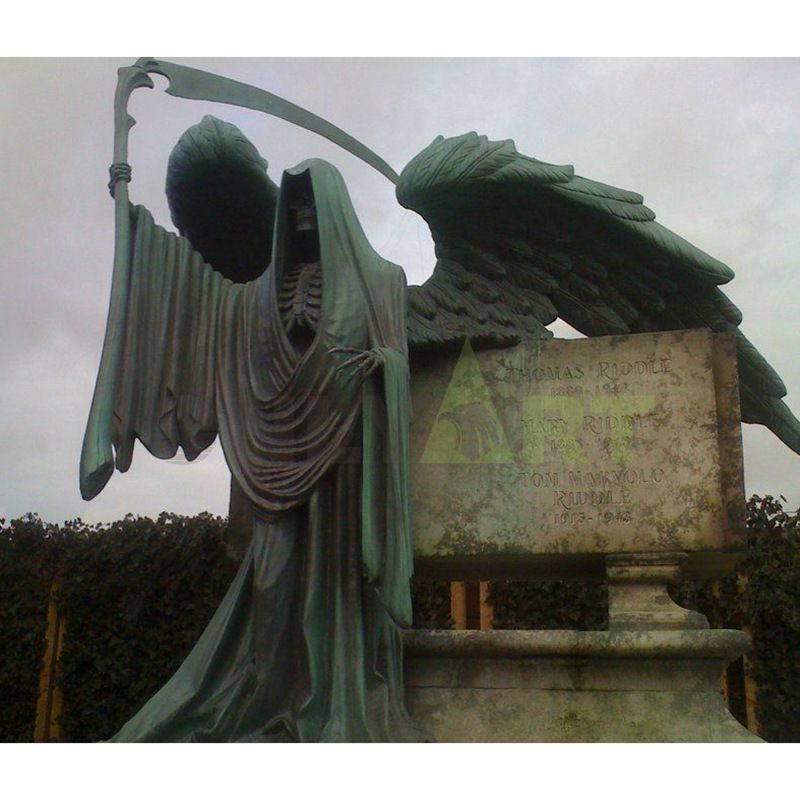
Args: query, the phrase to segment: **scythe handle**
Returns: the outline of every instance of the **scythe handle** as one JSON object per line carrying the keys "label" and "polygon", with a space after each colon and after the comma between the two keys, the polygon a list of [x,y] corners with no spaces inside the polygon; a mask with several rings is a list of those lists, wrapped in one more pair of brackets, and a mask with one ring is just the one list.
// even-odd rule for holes
{"label": "scythe handle", "polygon": [[127,185],[131,178],[131,170],[127,162],[129,130],[136,122],[127,112],[128,101],[133,90],[142,86],[153,88],[154,84],[145,70],[136,65],[118,70],[118,80],[114,102],[114,139],[113,160],[110,170],[109,189],[115,201],[115,239],[113,272],[108,320],[96,385],[81,454],[80,477],[81,495],[88,500],[95,496],[107,482],[114,470],[113,435],[112,425],[114,401],[124,339],[126,314],[130,280],[131,240],[131,213]]}

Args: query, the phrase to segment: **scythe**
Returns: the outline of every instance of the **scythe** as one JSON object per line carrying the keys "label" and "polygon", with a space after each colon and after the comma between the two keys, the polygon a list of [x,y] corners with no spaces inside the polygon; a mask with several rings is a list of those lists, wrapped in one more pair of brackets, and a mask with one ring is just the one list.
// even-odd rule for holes
{"label": "scythe", "polygon": [[[396,184],[399,176],[384,160],[356,139],[322,118],[265,90],[211,73],[157,59],[141,58],[133,65],[119,69],[114,102],[114,144],[109,189],[115,201],[115,245],[109,319],[125,320],[130,277],[131,228],[128,183],[131,179],[131,168],[127,162],[129,132],[135,121],[126,111],[132,91],[141,87],[155,88],[149,73],[159,74],[169,79],[168,94],[181,98],[224,103],[263,112],[275,116],[326,138],[367,163]],[[110,477],[114,469],[114,459],[112,434],[113,392],[95,391],[81,453],[81,494],[86,499],[91,499]],[[107,327],[96,385],[115,385],[121,358],[125,324]]]}

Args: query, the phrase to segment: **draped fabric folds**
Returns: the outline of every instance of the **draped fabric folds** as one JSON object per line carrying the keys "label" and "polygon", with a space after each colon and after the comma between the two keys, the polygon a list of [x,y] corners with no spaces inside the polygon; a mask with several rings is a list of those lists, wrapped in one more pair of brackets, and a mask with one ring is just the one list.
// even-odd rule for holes
{"label": "draped fabric folds", "polygon": [[[131,208],[135,231],[124,313],[109,316],[108,327],[123,331],[122,359],[118,370],[101,367],[81,458],[81,489],[87,499],[100,492],[114,469],[127,470],[137,437],[156,457],[169,458],[181,447],[190,460],[211,444],[218,432],[230,470],[256,510],[253,542],[221,606],[176,675],[117,733],[116,741],[229,741],[233,740],[402,741],[419,739],[403,704],[400,626],[410,624],[411,539],[407,489],[410,404],[406,333],[406,284],[402,270],[376,254],[362,231],[339,172],[323,161],[308,161],[284,174],[278,205],[271,265],[256,282],[235,285],[206,266],[186,241],[157,227],[144,207]],[[322,288],[320,323],[312,345],[302,353],[295,351],[281,324],[276,297],[291,246],[290,201],[298,192],[312,191],[319,233]],[[352,367],[336,370],[352,353],[330,352],[335,348],[372,351],[382,368],[366,380]],[[109,402],[114,409],[110,417],[100,412]]]}

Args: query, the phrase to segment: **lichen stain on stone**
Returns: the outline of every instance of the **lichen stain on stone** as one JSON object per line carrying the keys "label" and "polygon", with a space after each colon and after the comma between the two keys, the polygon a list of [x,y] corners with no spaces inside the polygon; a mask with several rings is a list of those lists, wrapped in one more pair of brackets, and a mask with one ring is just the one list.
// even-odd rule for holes
{"label": "lichen stain on stone", "polygon": [[530,549],[519,543],[524,532],[515,527],[493,531],[491,538],[484,536],[475,528],[462,527],[454,521],[448,521],[444,526],[444,533],[433,545],[434,554],[439,556],[456,555],[487,555],[491,554],[510,555],[522,555],[528,553]]}
{"label": "lichen stain on stone", "polygon": [[600,728],[597,720],[592,720],[588,719],[574,711],[570,710],[556,717],[555,721],[560,729],[560,733],[553,741],[576,742],[585,742],[589,743],[598,741],[597,732]]}
{"label": "lichen stain on stone", "polygon": [[[722,509],[729,507],[731,493],[722,484],[735,482],[740,472],[724,450],[722,464],[709,334],[701,330],[680,333],[652,334],[520,346],[520,359],[497,368],[497,351],[482,351],[477,354],[500,420],[505,427],[514,463],[475,465],[480,471],[425,469],[412,476],[415,536],[425,554],[452,555],[503,553],[575,553],[659,549],[714,549],[729,545]],[[562,394],[584,400],[607,391],[603,385],[599,390],[592,370],[598,359],[623,362],[669,357],[672,371],[611,381],[611,391],[620,396],[655,396],[658,427],[625,438],[604,432],[597,436],[580,435],[588,463],[574,465],[560,448],[553,449],[540,466],[523,463],[522,399],[530,393],[560,396],[555,387],[571,390]],[[534,472],[558,475],[558,491],[596,489],[581,478],[573,485],[570,471],[601,472],[629,466],[635,469],[661,470],[665,478],[657,482],[628,484],[616,510],[626,518],[598,514],[585,500],[568,500],[563,515],[552,484],[533,484]],[[548,369],[571,362],[583,364],[585,381],[534,378],[522,372],[506,381],[508,367]],[[441,369],[429,382],[430,391],[417,396],[424,407],[417,419],[429,419],[445,370]],[[607,414],[620,416],[611,405]],[[730,395],[728,380],[721,389]]]}
{"label": "lichen stain on stone", "polygon": [[567,662],[564,666],[570,681],[570,686],[573,691],[583,691],[586,687],[586,676],[587,669],[585,664],[580,662]]}
{"label": "lichen stain on stone", "polygon": [[575,545],[574,538],[568,535],[564,535],[556,538],[550,538],[544,545],[537,549],[546,554],[569,554],[577,552]]}

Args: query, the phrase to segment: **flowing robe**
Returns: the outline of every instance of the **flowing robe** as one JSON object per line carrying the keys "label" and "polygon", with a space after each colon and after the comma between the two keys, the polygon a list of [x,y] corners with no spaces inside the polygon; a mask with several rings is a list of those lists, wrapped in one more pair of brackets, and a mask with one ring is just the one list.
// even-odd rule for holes
{"label": "flowing robe", "polygon": [[[114,737],[114,741],[228,741],[285,739],[307,741],[406,741],[420,738],[403,707],[401,626],[410,624],[411,539],[407,488],[410,403],[406,336],[406,288],[403,270],[375,254],[362,231],[339,172],[323,161],[308,161],[284,175],[278,206],[272,263],[262,277],[250,284],[232,284],[209,268],[184,240],[160,229],[141,206],[132,210],[136,230],[124,319],[109,318],[108,326],[123,326],[123,356],[119,372],[101,368],[81,457],[81,488],[85,498],[97,495],[113,472],[112,444],[118,470],[128,469],[136,437],[157,457],[170,458],[180,445],[191,459],[219,436],[231,472],[255,509],[254,537],[237,576],[207,628],[177,672]],[[296,353],[280,322],[277,296],[288,253],[290,192],[297,181],[309,181],[316,206],[322,276],[322,306],[317,334],[306,352]],[[348,356],[329,352],[340,347],[373,350],[381,360],[381,370],[364,381],[337,366]],[[100,410],[109,402],[113,408],[110,424]]]}

